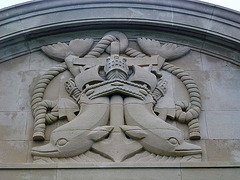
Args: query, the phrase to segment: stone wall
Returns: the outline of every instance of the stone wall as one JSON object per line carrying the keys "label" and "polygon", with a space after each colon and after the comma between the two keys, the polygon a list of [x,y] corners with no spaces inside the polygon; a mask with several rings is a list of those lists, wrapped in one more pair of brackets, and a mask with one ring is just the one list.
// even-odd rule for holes
{"label": "stone wall", "polygon": [[[74,16],[74,11],[66,16],[68,24],[66,29],[54,18],[49,20],[58,22],[56,26],[51,29],[49,23],[41,21],[44,15],[34,16],[35,12],[24,12],[31,6],[42,7],[41,13],[44,12],[44,2],[39,2],[16,7],[21,15],[29,14],[19,21],[13,13],[14,8],[7,9],[0,12],[6,16],[4,21],[12,21],[1,25],[0,28],[5,29],[0,41],[1,45],[0,53],[3,61],[0,65],[0,176],[4,179],[97,179],[141,179],[221,179],[238,179],[240,163],[240,135],[239,131],[240,125],[240,93],[239,38],[239,25],[238,14],[221,8],[202,3],[191,1],[169,1],[170,4],[162,2],[150,1],[140,4],[136,2],[130,3],[123,1],[113,4],[118,8],[119,4],[130,5],[133,9],[122,6],[122,10],[132,14],[124,18],[117,8],[113,10],[121,16],[120,21],[116,27],[113,22],[107,21],[96,29],[91,29],[95,22],[85,27],[80,27],[81,23],[85,25],[82,19],[89,12],[80,8],[82,13],[77,24],[69,17]],[[202,150],[202,156],[200,162],[180,162],[176,161],[166,162],[143,162],[152,158],[145,159],[141,162],[124,162],[120,163],[112,162],[88,162],[68,163],[60,162],[42,164],[34,162],[31,153],[32,147],[39,146],[48,143],[51,131],[64,124],[66,120],[59,121],[47,127],[46,132],[46,140],[42,142],[34,142],[32,138],[34,122],[31,110],[31,98],[34,87],[41,76],[49,69],[60,63],[46,56],[40,49],[42,46],[59,42],[66,42],[78,38],[93,38],[96,44],[109,30],[121,31],[126,34],[130,42],[129,46],[141,51],[136,42],[136,38],[143,37],[157,40],[163,43],[174,43],[178,45],[190,47],[192,51],[184,56],[171,62],[171,63],[184,69],[195,81],[201,93],[202,109],[199,119],[201,135],[201,140],[189,140],[188,130],[187,126],[174,121],[168,120],[170,124],[179,128],[184,132],[186,141],[201,146]],[[163,72],[164,76],[169,80],[168,91],[174,100],[185,100],[189,101],[189,97],[184,87],[181,81],[167,72]],[[206,10],[199,10],[193,16],[205,25],[202,26],[190,16],[186,16],[190,20],[176,15],[183,12],[183,7],[188,7],[187,12],[203,5]],[[54,2],[48,4],[47,12],[59,8],[59,14],[63,13],[63,9],[74,6]],[[90,11],[98,12],[92,8],[94,3],[108,6],[105,1],[97,1],[91,4],[87,3],[83,6],[91,6]],[[147,14],[150,10],[142,9],[143,4],[153,8],[162,8],[155,11],[151,9],[151,14]],[[39,17],[39,22],[31,23],[24,22],[31,18]],[[20,31],[16,22],[26,24]],[[60,81],[64,81],[65,73],[57,76]],[[128,18],[132,19],[132,25],[127,26]],[[172,13],[174,20],[166,20]],[[148,28],[140,23],[146,23],[148,18]],[[163,16],[167,22],[171,22],[171,26],[163,21]],[[56,85],[56,92],[60,90],[60,85]],[[154,13],[158,14],[159,19],[156,20]],[[7,19],[7,11],[12,17]],[[170,10],[166,7],[176,5]],[[161,24],[161,28],[157,27],[157,23]],[[196,29],[200,25],[203,29]],[[149,21],[155,19],[156,23]],[[102,17],[107,15],[102,12]],[[48,27],[51,31],[47,33]],[[200,19],[197,15],[202,15]],[[228,28],[232,30],[226,32]],[[104,58],[108,54],[103,54]]]}

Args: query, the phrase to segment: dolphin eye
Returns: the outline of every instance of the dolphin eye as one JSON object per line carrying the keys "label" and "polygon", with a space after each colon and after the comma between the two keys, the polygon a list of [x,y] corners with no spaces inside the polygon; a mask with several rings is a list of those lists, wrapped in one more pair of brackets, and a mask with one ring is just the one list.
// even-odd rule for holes
{"label": "dolphin eye", "polygon": [[64,146],[68,141],[64,138],[62,138],[58,140],[56,144],[59,146]]}
{"label": "dolphin eye", "polygon": [[173,137],[169,138],[168,140],[172,145],[176,145],[179,144],[177,139]]}

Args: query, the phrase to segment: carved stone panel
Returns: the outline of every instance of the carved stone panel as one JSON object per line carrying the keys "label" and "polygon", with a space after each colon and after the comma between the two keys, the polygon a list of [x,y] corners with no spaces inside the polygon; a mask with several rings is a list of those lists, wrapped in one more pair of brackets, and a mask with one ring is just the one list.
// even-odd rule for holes
{"label": "carved stone panel", "polygon": [[[200,134],[198,118],[201,111],[201,97],[197,85],[192,77],[180,67],[174,66],[171,62],[189,53],[190,48],[168,43],[162,43],[156,40],[139,37],[135,41],[140,50],[135,49],[131,47],[125,34],[117,31],[112,31],[105,34],[99,42],[95,43],[93,39],[75,39],[67,43],[58,43],[42,47],[42,51],[50,58],[62,62],[51,68],[41,76],[34,89],[32,95],[31,106],[34,119],[34,128],[33,141],[44,141],[47,125],[66,120],[65,124],[54,129],[51,133],[49,142],[45,145],[40,145],[32,148],[32,155],[35,162],[57,162],[61,161],[74,162],[90,162],[94,161],[103,162],[127,162],[146,161],[163,162],[167,160],[182,161],[201,161],[202,147],[186,142],[183,131],[168,122],[175,121],[188,125],[189,139],[200,140]],[[183,85],[184,89],[177,89],[178,92],[184,90],[188,93],[190,101],[175,101],[173,97],[167,97],[167,92],[172,90],[166,77],[166,73],[179,79]],[[169,101],[174,102],[174,106],[169,106],[170,103],[160,104],[166,102],[165,98]],[[62,80],[58,82],[55,77],[61,76]],[[55,86],[60,86],[60,91],[55,90]]]}

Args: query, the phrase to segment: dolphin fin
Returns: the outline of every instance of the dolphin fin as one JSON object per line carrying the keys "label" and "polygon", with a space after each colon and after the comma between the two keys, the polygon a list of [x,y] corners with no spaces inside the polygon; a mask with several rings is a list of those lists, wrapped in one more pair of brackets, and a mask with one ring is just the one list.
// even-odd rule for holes
{"label": "dolphin fin", "polygon": [[126,135],[133,139],[138,140],[142,139],[146,137],[148,133],[144,130],[137,126],[136,126],[122,125],[124,126],[120,126],[120,127]]}
{"label": "dolphin fin", "polygon": [[88,137],[94,141],[99,141],[103,139],[110,134],[112,130],[114,127],[112,126],[101,126],[94,128],[88,135]]}
{"label": "dolphin fin", "polygon": [[74,113],[77,112],[79,112],[79,107],[76,103],[69,99],[65,98],[61,98],[58,103],[58,107],[59,117],[60,119],[64,117],[67,117],[68,122],[69,121],[73,120],[76,116]]}

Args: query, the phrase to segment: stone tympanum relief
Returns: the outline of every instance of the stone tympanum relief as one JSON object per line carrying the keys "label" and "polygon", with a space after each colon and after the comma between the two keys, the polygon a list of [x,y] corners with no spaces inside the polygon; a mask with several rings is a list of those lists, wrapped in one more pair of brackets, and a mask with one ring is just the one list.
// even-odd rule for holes
{"label": "stone tympanum relief", "polygon": [[[51,162],[64,160],[72,162],[79,161],[111,161],[116,162],[140,161],[150,155],[152,161],[162,161],[170,158],[181,161],[201,158],[201,147],[188,143],[184,139],[182,131],[174,126],[166,122],[166,118],[188,124],[190,140],[200,139],[198,117],[201,110],[201,103],[199,90],[193,79],[184,70],[168,62],[183,56],[189,52],[189,48],[169,43],[162,44],[158,41],[140,37],[136,41],[142,51],[137,50],[129,47],[126,35],[120,32],[113,31],[104,35],[100,41],[94,44],[94,39],[74,39],[69,44],[59,43],[42,47],[42,51],[48,56],[63,63],[53,67],[43,74],[36,85],[32,97],[32,110],[35,121],[33,139],[35,141],[45,141],[45,126],[65,118],[68,122],[52,131],[50,137],[49,144],[32,147],[32,154],[35,161]],[[168,83],[162,74],[165,70],[180,79],[185,86],[190,98],[190,102],[176,102],[175,108],[156,108],[156,104],[163,98],[168,89]],[[60,91],[65,91],[65,96],[58,96],[59,90],[54,90],[54,86],[49,87],[50,83],[59,75],[68,71],[69,77],[64,83],[64,88]],[[107,58],[103,54],[108,54]]]}

